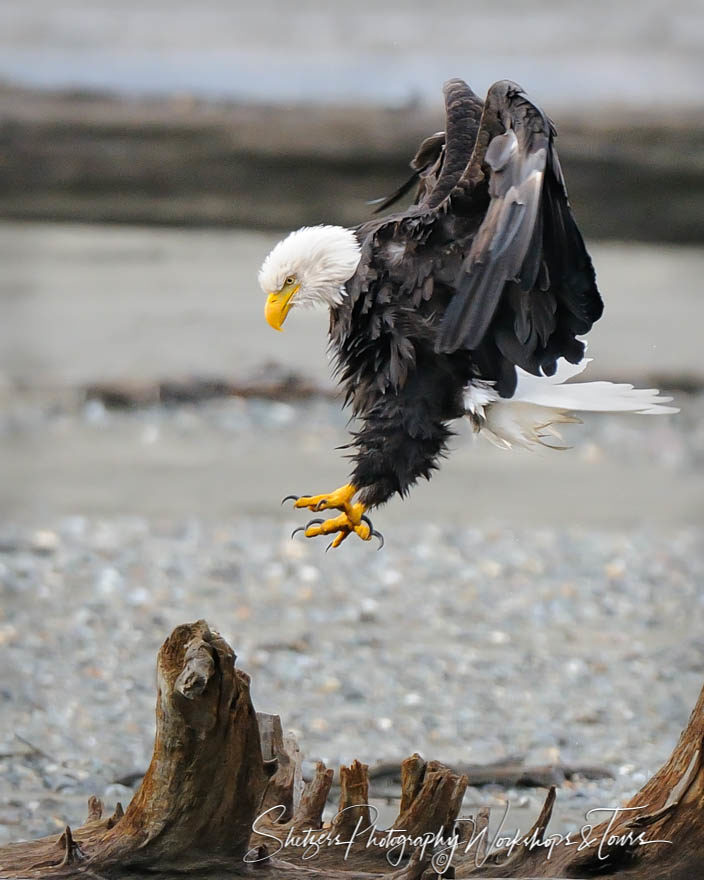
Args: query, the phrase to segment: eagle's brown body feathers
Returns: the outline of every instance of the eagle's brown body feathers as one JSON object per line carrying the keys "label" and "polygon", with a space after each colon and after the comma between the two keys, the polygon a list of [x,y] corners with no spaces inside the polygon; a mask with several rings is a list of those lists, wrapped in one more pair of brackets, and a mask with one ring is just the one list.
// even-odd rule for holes
{"label": "eagle's brown body feathers", "polygon": [[452,79],[445,87],[447,132],[425,140],[413,162],[419,184],[417,202],[405,211],[367,223],[355,229],[362,251],[357,271],[345,285],[347,296],[331,310],[330,340],[347,398],[361,424],[353,442],[355,469],[351,479],[366,507],[382,503],[396,492],[404,494],[419,477],[429,477],[451,436],[447,423],[464,414],[463,392],[472,381],[490,382],[501,397],[511,397],[516,387],[516,366],[536,375],[554,373],[558,357],[575,364],[583,358],[584,346],[576,337],[587,332],[603,312],[592,264],[572,215],[554,144],[554,126],[515,84],[504,81],[493,86],[483,104],[464,82]]}

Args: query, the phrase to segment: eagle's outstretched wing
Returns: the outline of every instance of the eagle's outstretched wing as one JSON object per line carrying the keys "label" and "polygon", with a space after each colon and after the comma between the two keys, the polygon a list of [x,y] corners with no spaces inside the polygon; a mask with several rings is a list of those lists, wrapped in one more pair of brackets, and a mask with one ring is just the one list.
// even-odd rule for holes
{"label": "eagle's outstretched wing", "polygon": [[[510,397],[516,388],[516,366],[534,374],[553,374],[560,356],[575,364],[583,358],[584,344],[575,337],[586,333],[604,310],[590,258],[572,215],[554,143],[555,131],[550,121],[514,82],[496,82],[483,103],[462,80],[445,83],[446,129],[443,147],[439,134],[424,142],[417,156],[424,175],[415,204],[398,213],[370,221],[357,228],[363,254],[356,275],[346,284],[349,295],[332,333],[360,352],[358,357],[347,357],[341,376],[351,387],[362,382],[366,354],[372,347],[376,371],[374,386],[399,388],[414,363],[414,348],[409,344],[411,309],[434,315],[432,348],[439,353],[467,352],[479,376],[494,382],[500,395]],[[358,333],[354,342],[348,334],[354,319]],[[431,331],[427,320],[421,332]]]}
{"label": "eagle's outstretched wing", "polygon": [[448,198],[454,211],[462,214],[465,202],[487,181],[489,198],[488,207],[463,264],[454,295],[445,312],[436,346],[436,351],[476,350],[487,344],[496,346],[505,359],[531,372],[553,373],[558,356],[577,363],[583,355],[583,346],[574,336],[586,333],[602,314],[603,304],[596,286],[592,264],[572,215],[554,143],[555,131],[550,121],[514,82],[502,81],[490,87],[471,158]]}

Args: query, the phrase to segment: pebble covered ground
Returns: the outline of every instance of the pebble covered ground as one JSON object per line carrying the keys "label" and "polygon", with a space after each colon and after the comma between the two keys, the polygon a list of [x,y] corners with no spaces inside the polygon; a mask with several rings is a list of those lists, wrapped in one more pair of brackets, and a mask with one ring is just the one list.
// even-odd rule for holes
{"label": "pebble covered ground", "polygon": [[[65,516],[0,528],[0,843],[50,833],[85,819],[87,797],[97,793],[111,809],[117,800],[127,803],[133,789],[118,782],[147,768],[154,730],[155,656],[173,626],[203,617],[235,646],[239,665],[252,675],[255,708],[280,714],[285,728],[294,729],[306,758],[330,762],[397,760],[415,751],[439,760],[484,763],[519,754],[530,764],[564,763],[606,766],[615,778],[567,783],[560,788],[552,831],[580,827],[588,808],[615,806],[641,786],[669,755],[704,682],[704,529],[701,522],[656,529],[646,524],[610,530],[549,527],[472,526],[423,521],[419,513],[393,528],[393,537],[381,554],[360,543],[323,555],[318,546],[288,536],[301,517],[292,513],[288,521],[238,515],[226,519]],[[338,422],[336,404],[321,403],[291,406],[256,402],[108,415],[91,404],[78,412],[45,417],[94,423],[100,419],[143,421],[145,431],[161,431],[202,419],[233,435],[269,421],[290,432]],[[650,455],[655,466],[697,472],[704,461],[704,399],[693,397],[673,441],[664,449],[646,448],[637,430],[609,418],[590,421],[582,447],[606,445],[623,456]],[[465,806],[513,804],[525,830],[540,808],[545,790],[469,789]],[[3,431],[38,430],[32,408],[3,415]]]}

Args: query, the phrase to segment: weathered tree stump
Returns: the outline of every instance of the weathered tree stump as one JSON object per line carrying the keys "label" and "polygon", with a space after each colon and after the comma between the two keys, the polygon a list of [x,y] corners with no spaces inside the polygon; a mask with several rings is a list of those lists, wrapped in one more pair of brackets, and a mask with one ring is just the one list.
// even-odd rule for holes
{"label": "weathered tree stump", "polygon": [[[203,621],[178,627],[162,646],[158,658],[157,728],[152,762],[129,806],[104,819],[101,800],[90,797],[86,822],[78,829],[65,828],[62,834],[0,848],[0,878],[74,878],[173,877],[186,873],[220,880],[255,875],[264,878],[328,878],[411,880],[439,877],[592,877],[687,880],[704,872],[704,690],[669,761],[616,815],[587,833],[588,846],[582,830],[576,829],[570,842],[550,835],[547,830],[557,789],[550,787],[544,807],[527,836],[510,849],[491,849],[488,834],[488,809],[473,817],[459,817],[467,776],[413,754],[400,767],[401,799],[393,834],[372,828],[377,841],[393,836],[404,843],[370,845],[369,827],[376,825],[368,803],[369,768],[358,762],[340,769],[340,808],[332,821],[323,825],[323,814],[334,774],[320,762],[312,779],[302,785],[300,752],[293,738],[284,736],[279,717],[254,713],[247,674],[235,668],[235,652]],[[288,835],[299,840],[298,846],[283,845]],[[390,852],[400,858],[393,865],[387,856]]]}

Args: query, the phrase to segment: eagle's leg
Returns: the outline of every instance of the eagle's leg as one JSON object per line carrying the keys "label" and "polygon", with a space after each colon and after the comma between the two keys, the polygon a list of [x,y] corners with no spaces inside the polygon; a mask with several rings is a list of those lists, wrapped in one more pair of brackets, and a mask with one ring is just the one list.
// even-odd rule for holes
{"label": "eagle's leg", "polygon": [[[336,509],[345,511],[349,516],[353,506],[351,502],[357,490],[355,486],[350,484],[346,484],[330,493],[310,496],[302,496],[298,498],[294,496],[288,496],[288,498],[294,498],[294,508],[306,508],[316,512],[329,509]],[[365,511],[362,510],[359,516]]]}

